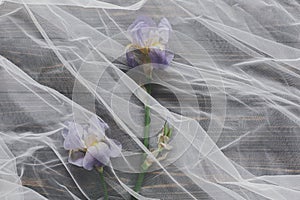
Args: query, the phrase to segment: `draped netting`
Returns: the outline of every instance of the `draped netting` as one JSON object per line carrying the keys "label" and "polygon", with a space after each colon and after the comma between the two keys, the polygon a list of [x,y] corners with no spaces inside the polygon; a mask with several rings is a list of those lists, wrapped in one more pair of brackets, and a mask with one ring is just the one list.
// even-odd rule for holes
{"label": "draped netting", "polygon": [[[79,123],[86,123],[95,113],[110,126],[107,136],[122,142],[122,155],[112,159],[110,165],[105,168],[105,175],[109,190],[110,199],[130,199],[130,195],[140,199],[216,199],[220,200],[245,199],[299,199],[300,133],[300,4],[295,0],[214,0],[210,1],[152,0],[109,1],[51,0],[1,0],[0,5],[0,193],[1,199],[17,200],[52,199],[99,199],[103,196],[97,171],[87,171],[67,163],[68,153],[63,147],[62,132],[66,121],[74,120]],[[148,15],[156,21],[163,17],[168,18],[173,28],[167,48],[176,55],[166,70],[154,69],[151,82],[145,76],[142,66],[131,69],[126,65],[125,47],[130,43],[126,30],[138,15]],[[173,148],[163,160],[153,158],[154,162],[147,172],[143,186],[139,194],[132,190],[145,153],[151,156],[151,152],[142,143],[144,124],[144,104],[150,105],[151,113],[150,147],[156,147],[157,137],[166,120],[174,128],[170,143]],[[153,92],[151,96],[142,88],[147,84],[151,84]]]}

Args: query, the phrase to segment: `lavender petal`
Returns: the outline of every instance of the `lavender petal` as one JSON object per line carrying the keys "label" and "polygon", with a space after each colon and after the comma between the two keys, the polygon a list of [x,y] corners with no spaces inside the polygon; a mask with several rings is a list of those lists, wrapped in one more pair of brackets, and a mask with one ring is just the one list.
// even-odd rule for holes
{"label": "lavender petal", "polygon": [[128,31],[131,37],[132,43],[133,43],[141,47],[144,47],[146,44],[150,34],[151,30],[156,27],[156,23],[149,17],[144,16],[140,16],[129,26]]}
{"label": "lavender petal", "polygon": [[120,142],[116,140],[112,139],[109,139],[108,141],[110,152],[110,157],[117,157],[121,154],[122,146]]}
{"label": "lavender petal", "polygon": [[161,38],[161,42],[162,44],[166,44],[167,43],[169,39],[169,35],[172,30],[172,28],[169,22],[166,18],[162,18],[158,26],[160,38]]}
{"label": "lavender petal", "polygon": [[83,127],[75,123],[71,122],[69,122],[67,130],[63,132],[63,136],[65,140],[64,141],[64,148],[67,150],[77,149],[81,149],[84,148],[84,143],[83,145],[82,137],[84,133],[84,131]]}
{"label": "lavender petal", "polygon": [[138,16],[134,22],[128,27],[128,31],[134,31],[141,28],[142,27],[156,27],[156,23],[152,20],[153,19],[147,16]]}
{"label": "lavender petal", "polygon": [[105,143],[103,142],[99,142],[98,144],[89,148],[88,149],[88,153],[94,157],[97,160],[105,165],[107,165],[109,162],[110,154],[110,150],[109,146]]}
{"label": "lavender petal", "polygon": [[98,165],[98,161],[87,151],[83,160],[83,168],[87,170],[91,170],[95,167],[93,166],[96,166]]}
{"label": "lavender petal", "polygon": [[101,138],[105,137],[105,129],[106,131],[109,127],[104,121],[100,120],[95,116],[94,116],[90,118],[89,123],[90,125],[88,131],[90,133],[96,134],[99,138]]}
{"label": "lavender petal", "polygon": [[71,164],[81,167],[83,166],[83,162],[84,156],[85,155],[84,152],[76,151],[72,151],[69,156],[68,161]]}
{"label": "lavender petal", "polygon": [[163,69],[167,68],[170,63],[174,57],[174,55],[173,54],[157,48],[151,48],[149,54],[151,61],[152,64],[153,62],[153,67],[156,68]]}
{"label": "lavender petal", "polygon": [[133,68],[139,65],[139,63],[137,62],[133,51],[130,51],[126,52],[126,55],[127,63],[129,67]]}

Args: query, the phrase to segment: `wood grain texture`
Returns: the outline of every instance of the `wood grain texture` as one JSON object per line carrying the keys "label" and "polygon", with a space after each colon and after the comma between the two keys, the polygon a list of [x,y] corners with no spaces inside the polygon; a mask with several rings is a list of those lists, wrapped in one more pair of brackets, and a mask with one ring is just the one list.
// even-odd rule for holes
{"label": "wood grain texture", "polygon": [[[226,117],[226,123],[236,125],[237,130],[228,130],[224,129],[217,145],[221,146],[238,137],[241,131],[246,133],[252,125],[267,121],[272,122],[254,135],[250,134],[244,137],[241,144],[224,149],[224,154],[233,161],[242,165],[247,170],[255,175],[300,174],[300,142],[298,136],[290,133],[299,133],[300,127],[294,124],[286,124],[280,121],[279,113],[274,113],[274,117],[270,119],[262,115],[256,115],[250,112],[242,116],[237,115],[234,110]],[[14,19],[18,19],[23,28],[23,31],[10,21],[2,24],[0,35],[0,54],[12,62],[38,82],[54,89],[71,99],[74,81],[74,77],[66,70],[53,52],[36,44],[28,37],[24,37],[24,31],[39,39],[44,40],[22,7],[20,11],[12,15]],[[36,158],[53,161],[52,169],[46,169],[41,166],[40,171],[34,170],[29,165],[25,168],[22,180],[23,185],[31,188],[50,199],[66,199],[64,187],[50,187],[55,179],[65,179],[64,184],[76,195],[81,199],[85,199],[56,156],[50,148],[44,148],[34,153]],[[246,59],[250,57],[233,46],[198,22],[197,29],[190,33],[185,33],[204,46],[216,63],[223,67],[229,67],[233,64]],[[147,174],[145,183],[142,189],[142,194],[149,197],[160,197],[167,200],[176,199],[188,199],[183,191],[178,191],[166,174],[160,171],[156,171]],[[86,177],[82,181],[85,189],[93,199],[97,199],[101,193],[100,182],[96,171],[89,172],[73,166],[69,166],[75,177]],[[170,18],[175,17],[186,17],[186,14],[173,4],[163,11],[167,10],[171,12],[164,12],[154,3],[149,2],[138,13],[144,13],[159,18],[163,16]],[[206,200],[211,198],[173,165],[167,169],[183,186],[189,188],[197,199]],[[89,10],[75,8],[65,8],[79,16],[92,26],[97,27],[102,16],[108,23],[108,16],[102,11]],[[16,113],[22,118],[22,110],[14,110],[10,100],[0,96],[1,118],[6,123],[2,128],[11,129],[10,123],[5,121],[5,116]],[[133,21],[135,16],[129,11],[109,10],[109,16],[117,20],[123,30]],[[176,110],[178,106],[176,99],[169,94],[157,92],[153,94],[160,102],[169,102],[166,108]],[[6,3],[0,6],[0,15],[19,7],[19,5]],[[123,174],[122,180],[133,187],[136,175]],[[199,107],[203,110],[210,110],[209,99],[199,98]],[[281,38],[279,42],[288,46],[296,47],[300,45],[288,38]],[[51,38],[55,43],[65,43],[66,39],[58,34],[52,33]],[[111,36],[120,31],[110,22],[107,26],[107,30]],[[256,104],[259,109],[261,100],[254,98],[242,99],[250,104]],[[207,127],[210,119],[203,117],[196,118],[203,127]],[[113,186],[109,186],[108,193],[116,198],[122,199],[115,190]],[[42,127],[23,126],[17,131],[32,130],[38,130]],[[151,180],[157,176],[166,181],[155,185],[151,184]],[[183,30],[183,26],[191,26],[192,24],[179,24],[174,25],[174,30],[178,29]],[[105,177],[114,180],[113,176],[109,171]],[[33,99],[29,102],[19,99],[24,103],[35,105]],[[13,93],[22,91],[0,91],[0,93],[8,92]],[[98,30],[103,32],[104,27],[99,25]],[[269,29],[271,34],[274,27],[270,25]],[[19,147],[10,147],[17,151]],[[285,27],[284,23],[276,26]],[[115,128],[115,131],[121,132],[122,130]],[[7,84],[13,84],[8,79]],[[136,114],[142,118],[143,114]],[[274,75],[274,79],[280,79]],[[247,123],[247,129],[243,129]],[[188,52],[177,52],[183,54]],[[235,108],[239,110],[238,104]],[[182,107],[182,112],[186,111]]]}

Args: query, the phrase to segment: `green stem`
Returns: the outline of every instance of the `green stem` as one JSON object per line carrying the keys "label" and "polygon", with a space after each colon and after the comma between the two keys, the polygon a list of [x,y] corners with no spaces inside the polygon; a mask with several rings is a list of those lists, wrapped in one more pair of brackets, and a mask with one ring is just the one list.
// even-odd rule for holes
{"label": "green stem", "polygon": [[[139,173],[137,181],[135,186],[134,191],[138,193],[140,190],[144,179],[145,173],[146,172],[142,169],[141,173]],[[134,196],[132,199],[136,199]]]}
{"label": "green stem", "polygon": [[[149,149],[149,141],[150,123],[150,119],[151,121],[150,114],[150,108],[146,103],[145,106],[145,118],[144,122],[145,126],[144,131],[144,139],[143,144],[144,142],[145,147]],[[139,173],[136,184],[134,188],[134,191],[138,193],[140,191],[144,178],[146,170],[144,170],[142,169],[141,173]],[[151,94],[151,85],[149,84],[145,86],[147,93]],[[145,160],[147,158],[147,154],[144,154],[143,156],[143,160]],[[137,198],[133,197],[132,197],[133,200]]]}
{"label": "green stem", "polygon": [[104,193],[104,200],[108,200],[108,195],[106,183],[104,177],[103,171],[103,167],[101,167],[97,168],[97,169],[100,175],[100,178]]}
{"label": "green stem", "polygon": [[[145,119],[144,124],[145,122],[144,135],[144,144],[149,150],[149,140],[150,124],[150,107],[147,105],[145,105]],[[145,86],[148,93],[151,94],[151,85],[146,85],[148,86]]]}

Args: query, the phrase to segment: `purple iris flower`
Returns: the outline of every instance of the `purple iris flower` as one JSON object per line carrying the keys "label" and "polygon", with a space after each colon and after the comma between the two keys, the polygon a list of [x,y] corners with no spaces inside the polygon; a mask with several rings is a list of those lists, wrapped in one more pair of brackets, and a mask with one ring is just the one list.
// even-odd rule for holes
{"label": "purple iris flower", "polygon": [[159,22],[158,27],[155,22],[149,17],[144,16],[140,16],[129,26],[128,31],[132,44],[129,45],[126,50],[126,56],[129,67],[135,67],[142,64],[151,63],[154,68],[163,69],[167,67],[170,63],[174,57],[174,54],[166,50],[166,46],[169,39],[169,35],[172,30],[171,26],[169,22],[166,18],[161,19],[160,24]]}
{"label": "purple iris flower", "polygon": [[67,128],[66,127],[63,132],[64,142],[64,147],[66,150],[70,150],[68,161],[70,163],[88,170],[91,170],[95,167],[101,167],[108,164],[111,157],[116,157],[120,155],[121,151],[121,145],[118,141],[111,139],[107,138],[105,134],[105,130],[109,128],[105,122],[101,121],[94,115],[89,121],[88,125],[84,125],[78,124],[74,122],[66,122]]}

